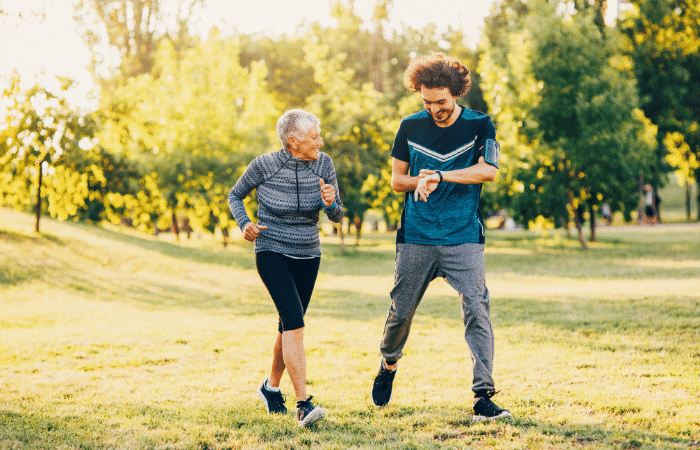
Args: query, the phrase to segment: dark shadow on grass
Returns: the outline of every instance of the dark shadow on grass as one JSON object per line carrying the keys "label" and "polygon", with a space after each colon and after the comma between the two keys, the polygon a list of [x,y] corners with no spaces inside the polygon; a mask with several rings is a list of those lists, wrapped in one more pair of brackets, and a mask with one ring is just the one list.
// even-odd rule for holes
{"label": "dark shadow on grass", "polygon": [[335,244],[324,244],[322,248],[323,252],[321,263],[321,272],[336,276],[352,275],[353,276],[374,276],[384,274],[389,277],[393,277],[395,258],[395,249],[386,249],[386,246],[366,247],[359,249],[355,248],[348,249],[344,253],[340,251],[340,246]]}
{"label": "dark shadow on grass", "polygon": [[70,405],[53,405],[63,411],[61,416],[38,411],[18,412],[0,410],[0,444],[12,448],[42,449],[47,448],[79,448],[84,449],[119,448],[136,444],[138,448],[158,448],[164,446],[188,448],[236,448],[242,440],[254,448],[271,447],[299,448],[332,443],[336,446],[371,448],[402,447],[451,447],[477,444],[483,446],[494,440],[506,440],[515,444],[532,442],[538,448],[552,445],[577,446],[595,445],[606,448],[680,448],[695,448],[698,443],[692,438],[650,431],[642,426],[626,425],[624,429],[606,424],[564,424],[518,416],[518,410],[512,410],[515,418],[493,422],[472,423],[469,406],[447,405],[443,408],[390,405],[380,410],[373,407],[334,410],[330,405],[323,405],[328,411],[327,418],[309,429],[298,429],[291,413],[279,415],[268,415],[260,404],[236,398],[226,407],[203,402],[182,404],[174,399],[166,402],[145,404],[116,403],[90,405],[91,413],[87,414],[82,407],[77,407],[80,412],[72,415]]}
{"label": "dark shadow on grass", "polygon": [[[676,353],[680,351],[671,341],[696,342],[700,341],[700,330],[697,326],[696,316],[688,311],[700,311],[700,297],[692,296],[662,298],[646,298],[617,301],[595,299],[591,300],[567,300],[500,299],[492,307],[492,321],[495,328],[519,327],[526,324],[537,324],[550,332],[535,338],[545,341],[550,340],[560,345],[613,352],[631,350],[646,352],[661,352]],[[609,334],[625,335],[629,338],[616,344],[601,344],[600,338]],[[659,345],[651,348],[638,343],[647,340],[651,336],[659,336]],[[699,358],[700,354],[685,356]],[[670,341],[664,337],[674,337]]]}
{"label": "dark shadow on grass", "polygon": [[[652,445],[655,449],[659,445],[665,448],[674,447],[693,448],[699,444],[692,438],[652,432],[640,427],[621,430],[601,425],[564,425],[552,422],[517,417],[493,422],[472,423],[470,410],[466,408],[461,412],[452,407],[437,411],[432,407],[398,407],[389,405],[381,410],[353,410],[345,413],[334,423],[325,425],[330,431],[334,430],[349,435],[363,435],[384,446],[403,443],[410,439],[416,441],[414,432],[426,437],[417,440],[427,446],[444,445],[450,448],[454,446],[461,447],[466,443],[487,445],[487,441],[503,439],[508,442],[513,442],[513,435],[523,438],[523,442],[537,442],[538,435],[546,442],[532,445],[536,448],[548,448],[552,444],[545,441],[550,437],[555,435],[558,445],[575,447],[596,444],[611,448],[638,448]],[[375,421],[391,421],[397,420],[394,425],[376,425]],[[520,433],[513,433],[513,428],[520,430]],[[363,419],[350,421],[355,416]]]}
{"label": "dark shadow on grass", "polygon": [[[577,279],[595,278],[612,279],[667,278],[698,278],[698,268],[695,264],[674,268],[648,266],[641,268],[624,261],[642,258],[700,262],[700,241],[692,230],[663,241],[663,235],[655,235],[654,240],[662,239],[663,243],[651,244],[633,237],[603,236],[587,250],[568,240],[545,238],[532,233],[493,233],[487,240],[486,266],[488,279],[496,279],[503,274],[514,274],[538,276],[553,276]],[[255,269],[254,251],[250,243],[233,243],[226,249],[204,249],[168,242],[159,241],[147,235],[141,236],[113,231],[97,226],[79,223],[65,223],[86,233],[156,252],[174,258],[200,263],[227,266],[249,270]],[[395,252],[392,235],[384,235],[380,238],[364,239],[362,245],[347,244],[343,253],[339,243],[324,243],[321,271],[334,275],[371,275],[384,274],[393,278]],[[518,250],[509,254],[508,249]],[[489,254],[489,248],[496,250]]]}
{"label": "dark shadow on grass", "polygon": [[236,291],[229,293],[213,293],[205,289],[188,288],[167,282],[156,282],[148,280],[129,279],[122,283],[101,279],[96,279],[88,274],[76,272],[70,273],[64,273],[62,277],[51,281],[54,285],[63,289],[82,293],[95,300],[110,302],[116,299],[128,303],[134,303],[157,310],[163,310],[171,308],[189,308],[203,310],[225,310],[238,315],[254,315],[274,312],[274,307],[267,292],[263,286],[244,284],[237,286]]}
{"label": "dark shadow on grass", "polygon": [[39,234],[35,233],[27,234],[18,233],[4,230],[0,230],[0,245],[5,245],[10,246],[11,250],[8,255],[0,253],[0,285],[10,286],[20,284],[24,282],[41,276],[41,267],[29,264],[25,264],[22,258],[23,255],[15,249],[28,245],[35,246],[64,245],[65,241],[55,236],[48,234]]}
{"label": "dark shadow on grass", "polygon": [[10,286],[22,283],[39,275],[37,271],[29,270],[21,267],[13,266],[15,267],[0,266],[0,286]]}
{"label": "dark shadow on grass", "polygon": [[[502,422],[521,430],[523,435],[556,436],[562,440],[564,445],[568,444],[575,446],[601,445],[613,448],[633,449],[652,445],[655,449],[659,445],[666,448],[693,444],[693,440],[689,438],[678,437],[673,435],[650,432],[644,428],[632,428],[623,430],[597,425],[564,425],[552,422],[516,417]],[[481,423],[467,425],[470,432],[481,427],[485,432],[494,425]],[[499,432],[493,435],[498,438]]]}
{"label": "dark shadow on grass", "polygon": [[[487,283],[497,282],[499,277],[513,274],[529,276],[548,276],[575,279],[635,280],[644,279],[696,279],[699,275],[700,259],[687,257],[684,261],[694,261],[698,264],[670,269],[662,264],[657,267],[649,266],[639,266],[627,261],[631,261],[642,256],[625,258],[619,255],[602,252],[597,254],[593,252],[586,254],[556,254],[516,255],[486,254]],[[650,255],[648,259],[662,259],[655,255]],[[682,260],[678,255],[671,260]]]}
{"label": "dark shadow on grass", "polygon": [[[565,299],[545,300],[514,298],[492,300],[491,320],[498,335],[500,329],[535,324],[549,331],[532,337],[546,346],[549,340],[558,345],[564,344],[572,348],[581,347],[603,351],[622,352],[628,350],[677,353],[682,350],[667,342],[654,348],[643,347],[639,342],[645,342],[649,336],[659,336],[662,341],[669,341],[663,336],[672,336],[680,341],[700,342],[700,330],[697,326],[697,317],[688,311],[700,311],[700,297],[687,296],[681,297],[632,299],[623,301],[605,300],[569,300]],[[390,302],[389,295],[362,295],[349,291],[318,290],[309,307],[308,315],[330,317],[338,320],[359,321],[374,321],[386,318]],[[455,296],[435,295],[426,295],[417,310],[413,328],[418,331],[422,317],[434,319],[451,326],[462,327],[460,299]],[[608,334],[619,334],[629,337],[617,344],[601,343],[600,338]],[[700,354],[686,356],[700,359]]]}
{"label": "dark shadow on grass", "polygon": [[63,245],[65,241],[59,237],[49,234],[39,234],[35,233],[29,234],[25,234],[4,230],[0,230],[0,242],[6,242],[12,244],[21,244],[26,243],[41,244],[54,243]]}
{"label": "dark shadow on grass", "polygon": [[[666,278],[698,278],[700,259],[700,241],[695,230],[675,231],[667,233],[660,229],[658,233],[648,236],[631,232],[623,236],[613,235],[603,235],[587,249],[583,249],[572,241],[560,238],[544,238],[533,233],[492,233],[487,237],[486,252],[486,263],[487,273],[496,276],[512,273],[523,275],[552,276],[579,279],[591,278],[614,279]],[[650,266],[640,267],[632,263],[640,259],[675,262],[680,261],[697,263],[681,267],[667,268],[662,264],[657,267]]]}
{"label": "dark shadow on grass", "polygon": [[90,449],[91,448],[105,448],[98,437],[100,430],[107,427],[86,418],[75,416],[55,417],[44,415],[40,413],[28,413],[24,414],[8,411],[0,410],[0,445],[4,448],[40,449],[61,447]]}
{"label": "dark shadow on grass", "polygon": [[112,240],[141,248],[145,250],[156,252],[173,258],[206,264],[212,264],[236,267],[244,269],[255,269],[253,245],[245,243],[237,243],[229,245],[225,250],[222,244],[220,249],[204,249],[168,242],[160,241],[148,235],[141,236],[109,230],[98,226],[80,223],[68,223],[69,226],[78,228],[82,232],[91,234],[98,237]]}

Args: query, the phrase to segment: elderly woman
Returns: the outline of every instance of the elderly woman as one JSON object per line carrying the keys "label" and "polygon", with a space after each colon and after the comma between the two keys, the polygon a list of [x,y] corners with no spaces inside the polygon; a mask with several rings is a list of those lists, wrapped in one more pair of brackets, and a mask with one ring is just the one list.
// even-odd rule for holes
{"label": "elderly woman", "polygon": [[[330,156],[319,151],[324,143],[320,136],[320,123],[317,116],[296,108],[286,112],[278,119],[277,132],[283,146],[279,151],[258,156],[249,165],[228,195],[228,200],[232,213],[246,240],[254,243],[257,271],[271,296],[279,315],[278,333],[275,341],[270,375],[257,390],[269,413],[286,413],[283,396],[279,388],[282,375],[286,369],[292,382],[297,401],[296,418],[299,428],[321,420],[326,414],[321,407],[313,405],[306,389],[306,360],[303,341],[304,319],[318,273],[321,254],[318,223],[320,209],[324,211],[332,222],[340,222],[343,216],[343,207],[338,192],[335,168]],[[252,222],[245,210],[243,201],[256,187],[259,206],[257,223]]]}

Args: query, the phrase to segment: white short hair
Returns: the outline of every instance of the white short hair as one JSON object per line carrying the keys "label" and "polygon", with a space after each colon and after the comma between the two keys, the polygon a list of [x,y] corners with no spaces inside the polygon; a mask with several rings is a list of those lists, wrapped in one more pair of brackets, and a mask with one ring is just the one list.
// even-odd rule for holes
{"label": "white short hair", "polygon": [[285,112],[278,120],[276,128],[278,136],[284,148],[288,147],[287,138],[290,136],[294,136],[300,139],[314,126],[320,126],[320,121],[315,115],[300,109],[293,109]]}

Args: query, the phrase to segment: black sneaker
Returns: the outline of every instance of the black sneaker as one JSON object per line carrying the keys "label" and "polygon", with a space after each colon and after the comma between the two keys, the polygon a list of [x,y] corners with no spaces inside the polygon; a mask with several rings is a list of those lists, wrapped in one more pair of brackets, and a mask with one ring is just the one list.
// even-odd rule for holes
{"label": "black sneaker", "polygon": [[382,407],[388,404],[391,398],[393,381],[396,373],[396,369],[390,371],[385,367],[383,359],[382,360],[379,371],[374,381],[372,392],[372,399],[374,404],[379,407]]}
{"label": "black sneaker", "polygon": [[499,407],[489,399],[497,393],[495,390],[491,390],[477,396],[479,397],[473,408],[474,413],[472,420],[475,422],[504,418],[508,418],[512,417],[511,413],[507,410]]}
{"label": "black sneaker", "polygon": [[268,379],[258,388],[257,392],[260,398],[265,405],[269,414],[275,413],[279,413],[283,414],[287,412],[287,409],[284,404],[286,400],[280,391],[272,391],[266,388]]}
{"label": "black sneaker", "polygon": [[311,401],[313,396],[309,396],[307,400],[297,402],[297,407],[296,418],[299,427],[305,427],[321,420],[325,415],[325,411],[319,406],[314,406]]}

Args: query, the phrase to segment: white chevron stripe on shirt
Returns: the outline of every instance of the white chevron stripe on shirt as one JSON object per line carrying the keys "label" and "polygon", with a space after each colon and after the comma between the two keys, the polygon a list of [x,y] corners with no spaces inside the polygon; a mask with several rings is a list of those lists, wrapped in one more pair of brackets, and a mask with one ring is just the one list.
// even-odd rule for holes
{"label": "white chevron stripe on shirt", "polygon": [[407,141],[409,145],[419,152],[425,154],[425,155],[443,162],[453,159],[469,150],[475,145],[476,138],[471,142],[458,148],[451,152],[447,154],[443,155],[430,149],[415,143],[409,140]]}

